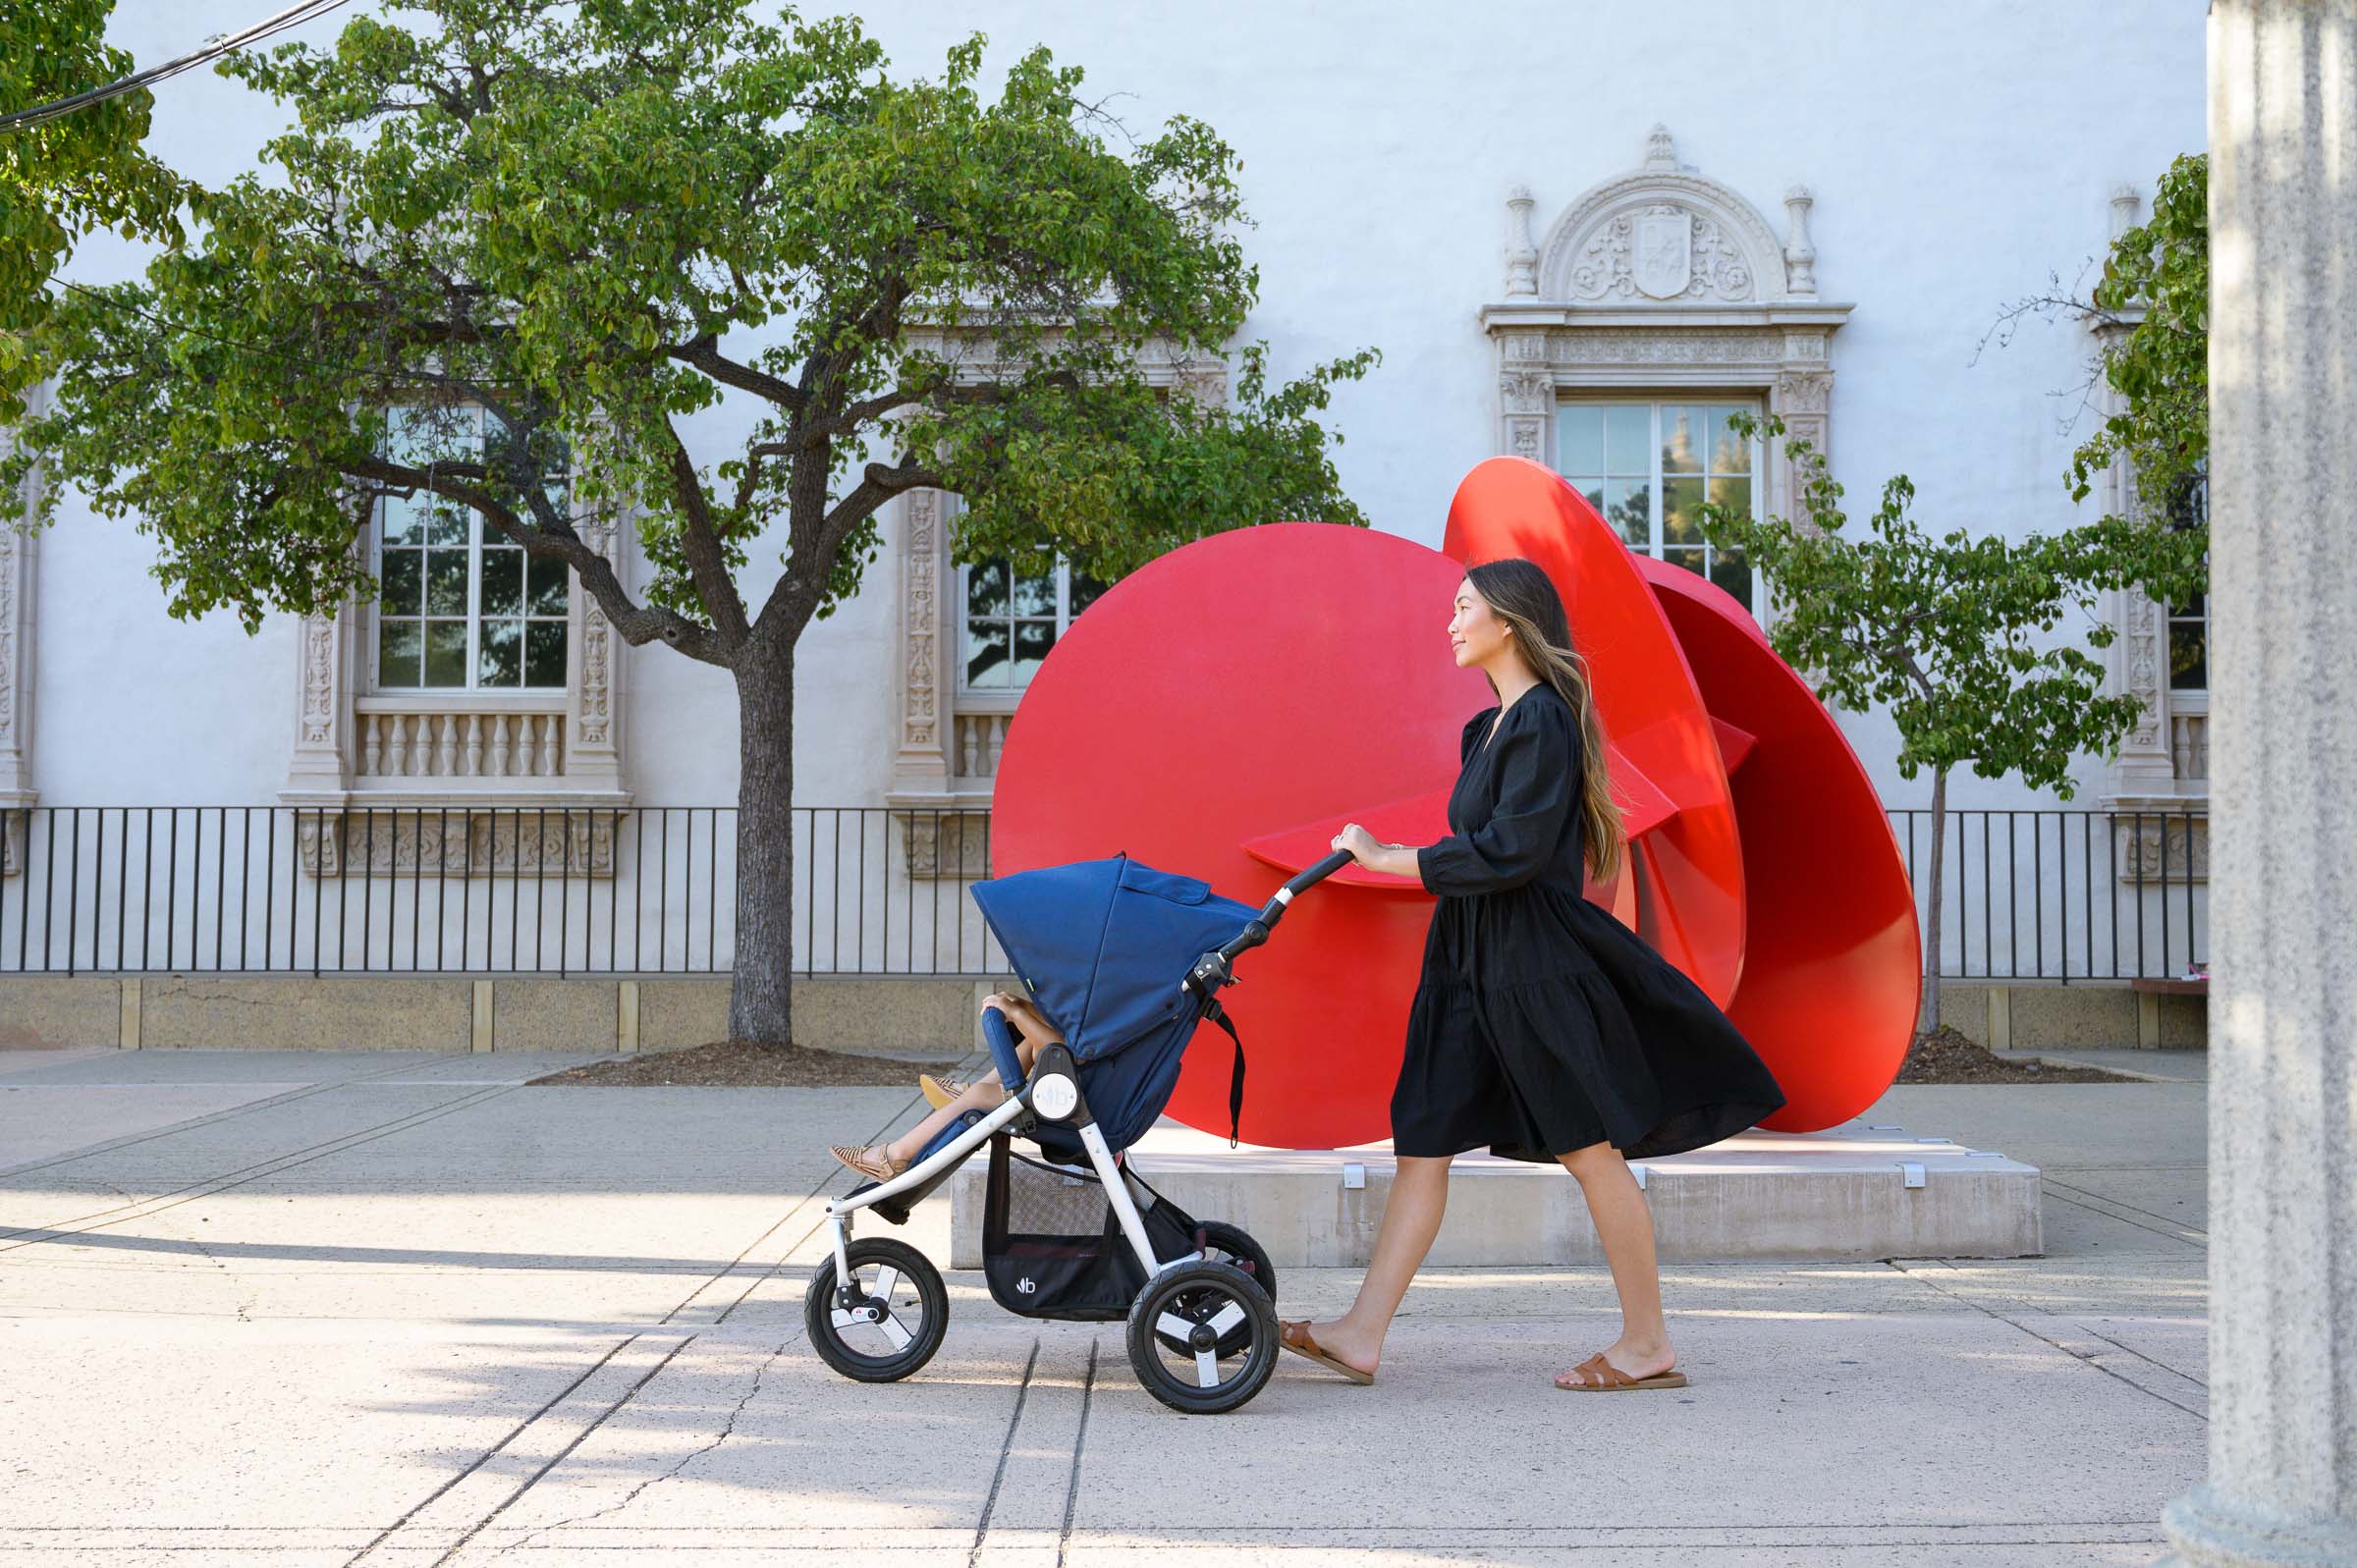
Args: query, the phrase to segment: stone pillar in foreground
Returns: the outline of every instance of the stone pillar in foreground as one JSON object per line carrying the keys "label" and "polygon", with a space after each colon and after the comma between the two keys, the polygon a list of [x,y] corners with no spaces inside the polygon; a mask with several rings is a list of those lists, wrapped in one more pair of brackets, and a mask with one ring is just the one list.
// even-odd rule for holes
{"label": "stone pillar in foreground", "polygon": [[2357,1565],[2357,0],[2214,0],[2210,25],[2212,513],[2211,1441],[2209,1481],[2169,1505],[2163,1520],[2182,1565]]}

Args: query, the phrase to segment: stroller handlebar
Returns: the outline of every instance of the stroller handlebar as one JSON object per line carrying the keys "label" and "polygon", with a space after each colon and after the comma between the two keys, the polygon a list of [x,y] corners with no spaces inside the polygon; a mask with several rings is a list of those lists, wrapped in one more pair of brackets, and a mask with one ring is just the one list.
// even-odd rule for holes
{"label": "stroller handlebar", "polygon": [[1296,895],[1351,863],[1353,858],[1347,850],[1336,850],[1323,860],[1301,872],[1285,885],[1285,891],[1288,897]]}
{"label": "stroller handlebar", "polygon": [[1220,988],[1236,983],[1231,971],[1232,962],[1241,953],[1266,943],[1293,897],[1353,862],[1349,852],[1338,850],[1286,883],[1241,933],[1218,949],[1201,956],[1181,987],[1203,998],[1213,997]]}

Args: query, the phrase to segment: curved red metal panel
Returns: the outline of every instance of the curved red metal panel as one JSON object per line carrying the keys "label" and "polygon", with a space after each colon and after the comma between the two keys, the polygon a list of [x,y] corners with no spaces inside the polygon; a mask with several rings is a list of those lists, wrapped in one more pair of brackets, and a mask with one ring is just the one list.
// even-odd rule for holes
{"label": "curved red metal panel", "polygon": [[1748,952],[1741,982],[1727,1011],[1775,1073],[1788,1104],[1763,1125],[1785,1132],[1817,1130],[1855,1117],[1890,1088],[1904,1058],[1920,1004],[1921,951],[1914,896],[1886,811],[1855,752],[1808,684],[1774,653],[1746,609],[1715,585],[1678,567],[1641,558],[1639,567],[1683,646],[1714,720],[1743,739],[1729,769],[1749,903]]}

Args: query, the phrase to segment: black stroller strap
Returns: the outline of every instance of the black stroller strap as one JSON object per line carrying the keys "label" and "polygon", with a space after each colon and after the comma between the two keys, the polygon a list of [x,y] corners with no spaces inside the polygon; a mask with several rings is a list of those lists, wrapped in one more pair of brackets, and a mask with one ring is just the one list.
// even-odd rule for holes
{"label": "black stroller strap", "polygon": [[1231,1132],[1231,1148],[1237,1147],[1240,1124],[1240,1111],[1243,1101],[1246,1062],[1240,1039],[1232,1021],[1218,1001],[1214,999],[1206,1008],[1206,1016],[1230,1035],[1233,1048],[1233,1059],[1230,1089]]}

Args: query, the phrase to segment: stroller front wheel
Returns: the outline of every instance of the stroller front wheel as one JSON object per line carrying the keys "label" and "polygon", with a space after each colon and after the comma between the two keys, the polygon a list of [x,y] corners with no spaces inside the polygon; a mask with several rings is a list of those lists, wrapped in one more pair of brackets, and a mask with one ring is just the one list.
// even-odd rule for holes
{"label": "stroller front wheel", "polygon": [[1234,1410],[1255,1396],[1270,1378],[1277,1354],[1278,1324],[1270,1299],[1247,1273],[1224,1262],[1198,1261],[1168,1270],[1154,1278],[1133,1304],[1128,1320],[1127,1346],[1134,1373],[1143,1386],[1161,1402],[1185,1414],[1215,1414]]}
{"label": "stroller front wheel", "polygon": [[862,1381],[894,1381],[914,1374],[936,1353],[946,1333],[948,1303],[945,1285],[933,1265],[913,1247],[889,1237],[854,1239],[846,1250],[851,1275],[851,1298],[848,1305],[838,1299],[837,1268],[831,1257],[814,1272],[805,1297],[805,1324],[810,1342],[822,1360],[841,1375]]}

